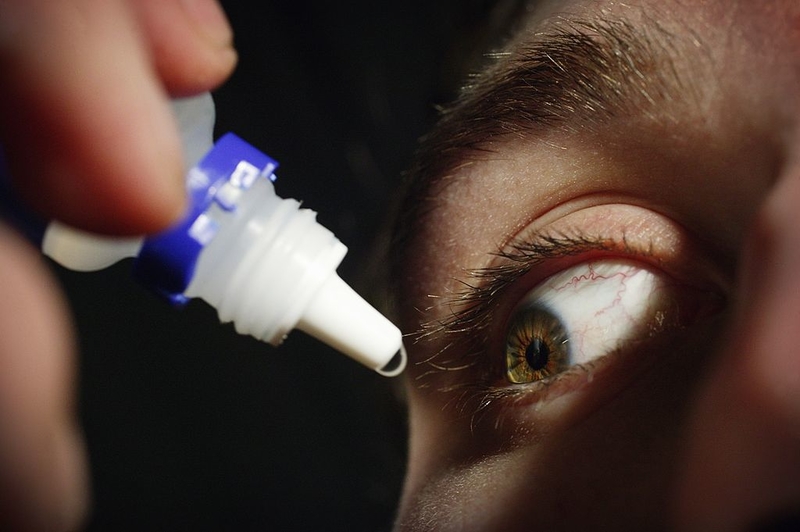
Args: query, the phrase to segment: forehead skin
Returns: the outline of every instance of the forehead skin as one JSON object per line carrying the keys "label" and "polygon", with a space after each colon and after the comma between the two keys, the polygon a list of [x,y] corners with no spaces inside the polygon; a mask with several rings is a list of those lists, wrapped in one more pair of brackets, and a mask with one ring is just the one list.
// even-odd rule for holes
{"label": "forehead skin", "polygon": [[[404,331],[412,332],[444,311],[431,306],[430,297],[459,290],[465,271],[486,266],[497,250],[525,227],[560,217],[566,204],[572,210],[604,203],[625,203],[656,212],[686,228],[732,281],[744,234],[767,191],[781,174],[797,167],[797,116],[800,81],[800,3],[789,0],[766,3],[744,1],[686,2],[658,1],[548,3],[544,15],[533,14],[534,23],[518,36],[494,68],[495,74],[509,67],[522,49],[578,21],[622,21],[654,38],[676,82],[661,95],[597,119],[577,112],[547,127],[523,128],[508,135],[489,135],[476,149],[464,149],[432,174],[422,172],[409,202],[399,279]],[[555,529],[577,525],[583,518],[603,521],[602,516],[586,516],[572,504],[584,497],[601,502],[610,514],[607,524],[633,523],[642,518],[667,526],[658,512],[665,510],[675,454],[671,447],[680,433],[689,390],[675,393],[676,374],[691,375],[694,369],[669,362],[657,367],[671,376],[665,381],[653,372],[618,396],[607,399],[604,410],[574,428],[553,428],[544,423],[524,432],[528,442],[505,449],[501,443],[483,441],[447,407],[447,398],[419,385],[431,347],[412,347],[408,381],[411,427],[409,470],[398,528],[406,529]],[[712,345],[718,331],[697,342],[699,352]],[[458,119],[469,124],[468,110]],[[594,442],[588,452],[584,442]]]}

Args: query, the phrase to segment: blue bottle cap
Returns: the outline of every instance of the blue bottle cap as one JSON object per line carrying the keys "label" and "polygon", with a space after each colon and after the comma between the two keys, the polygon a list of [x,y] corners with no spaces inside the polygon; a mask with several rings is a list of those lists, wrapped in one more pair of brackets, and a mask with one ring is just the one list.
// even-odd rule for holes
{"label": "blue bottle cap", "polygon": [[214,238],[218,228],[207,212],[213,204],[230,211],[235,210],[237,201],[241,194],[252,186],[256,179],[265,178],[274,181],[277,162],[231,132],[221,137],[201,161],[188,172],[186,182],[190,205],[187,214],[180,222],[168,229],[146,239],[140,252],[133,265],[133,275],[142,283],[175,304],[184,304],[189,300],[183,295],[194,274],[197,261],[201,252]]}

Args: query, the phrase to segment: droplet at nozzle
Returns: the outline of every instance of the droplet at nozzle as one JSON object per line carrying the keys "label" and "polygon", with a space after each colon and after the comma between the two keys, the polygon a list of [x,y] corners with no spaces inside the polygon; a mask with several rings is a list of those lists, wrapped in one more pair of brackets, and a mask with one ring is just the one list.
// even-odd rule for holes
{"label": "droplet at nozzle", "polygon": [[388,377],[393,377],[399,375],[404,371],[407,364],[407,353],[404,345],[401,343],[400,349],[395,354],[386,365],[376,371],[381,374]]}

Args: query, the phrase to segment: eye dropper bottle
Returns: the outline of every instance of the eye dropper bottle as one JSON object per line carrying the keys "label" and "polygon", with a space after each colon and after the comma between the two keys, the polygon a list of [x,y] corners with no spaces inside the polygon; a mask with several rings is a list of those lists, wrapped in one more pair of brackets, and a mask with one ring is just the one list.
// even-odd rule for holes
{"label": "eye dropper bottle", "polygon": [[[160,234],[138,238],[112,238],[83,232],[54,221],[37,230],[27,218],[23,225],[28,236],[41,241],[42,252],[63,266],[78,271],[97,271],[128,257],[134,257],[133,274],[140,282],[177,305],[199,297],[217,309],[221,322],[232,322],[238,333],[251,335],[277,347],[293,329],[300,329],[386,377],[398,375],[405,369],[406,357],[399,329],[358,295],[335,271],[348,250],[333,234],[316,221],[316,212],[300,208],[299,201],[277,197],[274,188],[276,161],[229,132],[213,143],[214,106],[210,93],[173,101],[189,169],[185,179],[191,207],[183,220]],[[20,226],[20,211],[0,185],[1,210]]]}

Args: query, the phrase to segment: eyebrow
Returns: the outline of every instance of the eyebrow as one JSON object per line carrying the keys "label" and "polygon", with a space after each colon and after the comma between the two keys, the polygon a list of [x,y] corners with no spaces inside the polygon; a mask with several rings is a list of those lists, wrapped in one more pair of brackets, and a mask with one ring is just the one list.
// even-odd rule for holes
{"label": "eyebrow", "polygon": [[636,26],[625,20],[600,18],[590,20],[562,17],[550,23],[548,31],[541,33],[528,32],[507,51],[493,55],[497,62],[467,86],[454,104],[443,110],[436,126],[420,143],[415,159],[407,174],[405,197],[395,224],[392,267],[401,268],[412,236],[418,232],[427,212],[435,206],[440,187],[448,185],[462,167],[491,155],[494,142],[510,139],[521,139],[561,128],[566,131],[595,130],[617,118],[643,116],[655,119],[660,106],[696,95],[693,86],[680,76],[675,66],[677,53],[673,36],[656,22],[645,18],[643,23]]}

